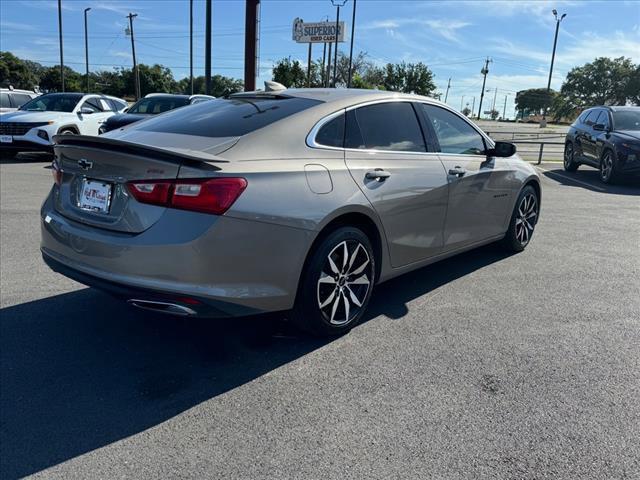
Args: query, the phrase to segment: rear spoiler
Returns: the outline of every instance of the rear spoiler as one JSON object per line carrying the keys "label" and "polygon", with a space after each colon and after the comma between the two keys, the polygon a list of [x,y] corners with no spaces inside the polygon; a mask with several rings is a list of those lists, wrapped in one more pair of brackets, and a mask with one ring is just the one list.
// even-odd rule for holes
{"label": "rear spoiler", "polygon": [[[99,136],[79,135],[56,135],[53,137],[54,143],[54,148],[77,147],[92,148],[134,155],[149,157],[174,163],[178,160],[184,165],[202,168],[202,162],[225,163],[229,163],[228,161],[214,155],[209,154],[205,152],[198,152],[198,157],[179,149],[163,148]],[[220,168],[210,164],[211,169],[220,170]]]}

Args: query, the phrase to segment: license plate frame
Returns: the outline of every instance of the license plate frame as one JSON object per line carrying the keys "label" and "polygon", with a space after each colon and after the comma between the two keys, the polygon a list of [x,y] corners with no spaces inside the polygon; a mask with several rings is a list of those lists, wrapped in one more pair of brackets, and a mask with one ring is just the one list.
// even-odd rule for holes
{"label": "license plate frame", "polygon": [[84,177],[81,182],[77,205],[80,209],[94,213],[104,214],[108,214],[110,209],[113,187],[112,183]]}
{"label": "license plate frame", "polygon": [[13,143],[13,136],[9,135],[0,135],[0,143],[5,143],[5,144],[9,143]]}

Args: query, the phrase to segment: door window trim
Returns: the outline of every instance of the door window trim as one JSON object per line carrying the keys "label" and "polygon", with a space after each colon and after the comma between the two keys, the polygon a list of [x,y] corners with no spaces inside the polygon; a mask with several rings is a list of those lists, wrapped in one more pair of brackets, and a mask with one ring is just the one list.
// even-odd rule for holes
{"label": "door window trim", "polygon": [[[456,111],[447,105],[443,104],[429,102],[423,99],[419,99],[403,97],[397,98],[389,98],[366,101],[343,108],[325,116],[318,121],[310,131],[306,138],[306,145],[311,148],[342,151],[347,152],[392,154],[413,155],[426,155],[435,156],[439,155],[454,156],[466,156],[474,158],[478,158],[482,155],[468,154],[460,154],[446,153],[434,151],[418,152],[369,149],[359,149],[328,146],[320,144],[315,141],[316,136],[320,129],[327,123],[340,115],[352,110],[362,107],[384,103],[401,102],[406,102],[412,104],[415,112],[415,104],[424,104],[442,108],[460,117],[466,122],[483,138],[486,148],[492,148],[494,144],[493,140],[474,124],[463,117]],[[417,112],[417,120],[422,131],[423,135],[427,135],[421,121],[425,112]],[[425,138],[427,149],[433,144]]]}

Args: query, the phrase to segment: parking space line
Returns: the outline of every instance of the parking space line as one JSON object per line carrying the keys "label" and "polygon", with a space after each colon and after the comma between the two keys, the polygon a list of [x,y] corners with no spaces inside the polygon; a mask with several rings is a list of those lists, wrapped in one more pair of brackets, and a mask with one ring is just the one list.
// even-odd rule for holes
{"label": "parking space line", "polygon": [[604,192],[607,189],[576,179],[571,177],[560,173],[555,171],[550,171],[538,166],[535,167],[543,172],[548,173],[552,175],[556,175],[576,183]]}

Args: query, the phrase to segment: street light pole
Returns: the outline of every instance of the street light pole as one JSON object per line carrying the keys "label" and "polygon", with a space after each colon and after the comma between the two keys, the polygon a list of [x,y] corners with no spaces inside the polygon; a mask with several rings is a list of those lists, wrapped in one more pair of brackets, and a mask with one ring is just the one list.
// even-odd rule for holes
{"label": "street light pole", "polygon": [[64,92],[65,90],[64,71],[63,48],[62,23],[62,9],[61,0],[58,0],[58,14],[59,38],[60,60],[60,65],[61,87],[61,91]]}
{"label": "street light pole", "polygon": [[193,66],[193,0],[190,0],[190,94],[193,95],[194,93],[194,89]]}
{"label": "street light pole", "polygon": [[347,0],[331,0],[333,5],[337,7],[336,25],[335,36],[334,64],[333,71],[333,87],[336,88],[337,74],[337,66],[338,52],[339,30],[340,7],[345,5]]}
{"label": "street light pole", "polygon": [[[558,15],[557,10],[553,9],[552,12],[554,16],[556,21],[556,25],[554,39],[550,69],[548,80],[547,89],[547,97],[549,97],[550,92],[550,88],[553,70],[558,36],[559,30],[559,26],[562,20],[566,17],[566,13],[562,14],[559,18]],[[545,106],[543,114],[543,119],[541,123],[541,127],[546,125],[546,117],[548,106]]]}
{"label": "street light pole", "polygon": [[211,92],[211,52],[212,44],[211,46],[212,22],[212,4],[211,0],[206,0],[205,27],[205,93],[210,96]]}
{"label": "street light pole", "polygon": [[507,94],[505,94],[503,110],[503,120],[506,119],[506,108],[507,98]]}
{"label": "street light pole", "polygon": [[356,7],[357,0],[353,0],[352,26],[351,33],[350,44],[349,67],[348,77],[347,88],[351,88],[352,74],[352,60],[354,40],[355,29]]}
{"label": "street light pole", "polygon": [[463,104],[465,96],[463,95],[461,99],[461,103],[460,112],[462,112],[463,108]]}
{"label": "street light pole", "polygon": [[84,9],[84,13],[85,47],[85,52],[86,74],[86,93],[90,93],[89,78],[89,65],[88,42],[88,30],[87,13],[92,9],[89,7]]}

